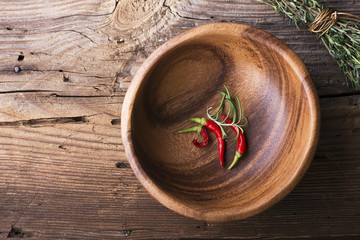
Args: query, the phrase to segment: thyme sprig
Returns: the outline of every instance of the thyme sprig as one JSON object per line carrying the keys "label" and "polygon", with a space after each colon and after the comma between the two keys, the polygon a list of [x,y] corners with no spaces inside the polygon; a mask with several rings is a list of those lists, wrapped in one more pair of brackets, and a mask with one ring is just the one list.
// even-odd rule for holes
{"label": "thyme sprig", "polygon": [[[334,22],[331,27],[323,29],[323,31],[312,31],[317,33],[323,43],[328,50],[330,54],[338,64],[341,70],[346,75],[346,86],[360,90],[360,17],[347,13],[343,13],[335,11],[324,18]],[[312,24],[320,13],[325,10],[325,6],[314,0],[257,0],[273,7],[277,13],[284,14],[292,20],[293,20],[296,25],[303,24],[308,26]]]}

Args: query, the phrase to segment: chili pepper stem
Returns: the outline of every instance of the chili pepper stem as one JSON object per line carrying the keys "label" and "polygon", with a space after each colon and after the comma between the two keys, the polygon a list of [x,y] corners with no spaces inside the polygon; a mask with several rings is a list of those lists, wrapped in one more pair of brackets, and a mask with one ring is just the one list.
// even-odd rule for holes
{"label": "chili pepper stem", "polygon": [[178,133],[195,132],[197,132],[199,135],[202,127],[203,126],[196,126],[194,127],[193,127],[185,129],[178,131]]}
{"label": "chili pepper stem", "polygon": [[236,151],[233,162],[232,163],[229,167],[228,170],[231,170],[236,164],[238,160],[242,155],[242,154]]}
{"label": "chili pepper stem", "polygon": [[200,124],[204,126],[205,124],[206,126],[207,119],[205,118],[192,118],[187,121],[190,121],[195,122]]}

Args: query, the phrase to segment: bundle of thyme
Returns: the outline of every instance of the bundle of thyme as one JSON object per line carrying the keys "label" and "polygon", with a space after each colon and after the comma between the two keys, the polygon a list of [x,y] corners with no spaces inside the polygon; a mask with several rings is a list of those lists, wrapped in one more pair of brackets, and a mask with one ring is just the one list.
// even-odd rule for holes
{"label": "bundle of thyme", "polygon": [[356,89],[360,89],[360,17],[348,13],[344,13],[330,10],[314,0],[257,0],[273,7],[277,13],[284,14],[295,22],[295,24],[301,23],[307,25],[310,31],[316,33],[340,67],[341,71],[345,74],[347,86]]}

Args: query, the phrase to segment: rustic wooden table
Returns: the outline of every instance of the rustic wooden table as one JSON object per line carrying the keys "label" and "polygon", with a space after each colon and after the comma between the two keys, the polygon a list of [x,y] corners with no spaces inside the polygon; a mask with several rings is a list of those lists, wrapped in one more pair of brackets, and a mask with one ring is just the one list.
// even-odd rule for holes
{"label": "rustic wooden table", "polygon": [[[277,15],[271,7],[252,0],[220,0],[216,1],[196,0],[103,0],[73,1],[69,0],[47,1],[34,0],[22,1],[0,1],[0,234],[0,238],[57,239],[119,239],[126,237],[133,239],[188,239],[211,238],[267,239],[297,238],[360,239],[360,92],[345,88],[343,76],[325,48],[314,35],[303,28],[298,29],[289,20]],[[278,37],[291,47],[305,63],[311,74],[320,98],[322,121],[319,146],[314,160],[303,180],[287,197],[270,209],[258,215],[242,221],[222,223],[203,222],[181,216],[163,207],[144,190],[135,177],[126,159],[120,133],[120,113],[125,93],[137,68],[157,47],[173,36],[193,27],[214,22],[235,22],[251,25],[267,31]],[[329,7],[359,15],[360,0],[322,0]]]}

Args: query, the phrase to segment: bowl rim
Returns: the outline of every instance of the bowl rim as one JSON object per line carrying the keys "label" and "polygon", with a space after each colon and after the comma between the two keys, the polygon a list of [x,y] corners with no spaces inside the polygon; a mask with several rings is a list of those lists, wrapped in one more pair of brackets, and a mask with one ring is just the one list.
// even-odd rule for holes
{"label": "bowl rim", "polygon": [[[269,208],[282,199],[291,192],[302,178],[309,167],[314,156],[318,144],[320,127],[320,107],[318,94],[307,69],[305,65],[296,53],[287,45],[279,39],[271,34],[265,31],[255,27],[238,23],[210,23],[193,28],[182,33],[172,38],[156,49],[143,63],[136,72],[126,93],[122,107],[121,118],[121,133],[127,159],[136,177],[153,198],[169,209],[182,215],[200,220],[216,222],[244,219],[257,214]],[[306,153],[294,175],[290,178],[286,184],[270,197],[268,201],[253,205],[245,210],[239,207],[235,207],[226,209],[220,209],[204,212],[187,206],[175,200],[158,186],[151,179],[142,168],[137,157],[134,152],[134,148],[131,139],[131,117],[135,98],[143,78],[147,75],[154,64],[169,50],[174,48],[179,44],[191,39],[204,32],[216,34],[229,30],[229,33],[234,35],[248,29],[261,32],[266,39],[263,44],[271,43],[273,49],[283,56],[285,60],[291,64],[294,70],[299,77],[309,102],[311,117],[311,128]]]}

